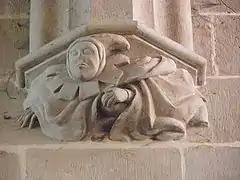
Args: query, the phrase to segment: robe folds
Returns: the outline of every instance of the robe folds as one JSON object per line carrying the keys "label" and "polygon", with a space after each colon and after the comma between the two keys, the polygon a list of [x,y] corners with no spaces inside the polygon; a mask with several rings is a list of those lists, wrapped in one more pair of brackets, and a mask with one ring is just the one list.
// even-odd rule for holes
{"label": "robe folds", "polygon": [[[171,60],[170,64],[174,64],[173,69],[167,73],[162,73],[155,69],[162,65],[161,62],[147,74],[141,74],[137,77],[126,83],[118,84],[105,83],[104,80],[98,79],[87,82],[79,82],[71,79],[64,64],[52,66],[48,68],[33,81],[28,91],[28,96],[24,103],[24,109],[30,108],[36,115],[43,133],[50,138],[66,141],[77,141],[89,137],[107,136],[112,140],[128,140],[129,138],[139,140],[149,138],[161,140],[161,136],[166,132],[177,133],[182,137],[186,134],[186,128],[191,121],[199,125],[208,126],[208,121],[206,112],[200,118],[196,116],[204,109],[206,111],[206,107],[204,98],[194,85],[192,77],[186,70],[175,68],[175,63]],[[130,102],[124,105],[124,109],[116,115],[110,117],[104,115],[101,111],[101,97],[106,86],[111,86],[131,90],[134,95]]]}

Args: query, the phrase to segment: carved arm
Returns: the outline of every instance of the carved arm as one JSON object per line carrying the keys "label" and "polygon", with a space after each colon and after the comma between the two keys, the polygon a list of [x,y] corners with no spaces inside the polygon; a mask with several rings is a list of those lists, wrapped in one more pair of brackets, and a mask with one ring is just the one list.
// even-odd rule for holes
{"label": "carved arm", "polygon": [[160,75],[167,75],[172,73],[176,71],[176,65],[174,61],[165,57],[157,58],[152,58],[147,56],[143,58],[142,58],[131,64],[126,65],[119,68],[123,71],[123,75],[120,80],[119,83],[120,84],[130,83],[131,82],[136,81],[150,77]]}

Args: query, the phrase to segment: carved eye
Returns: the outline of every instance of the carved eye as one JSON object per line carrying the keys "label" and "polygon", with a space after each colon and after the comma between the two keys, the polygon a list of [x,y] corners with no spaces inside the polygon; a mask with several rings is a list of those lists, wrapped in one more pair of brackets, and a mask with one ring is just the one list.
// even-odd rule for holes
{"label": "carved eye", "polygon": [[75,56],[75,57],[80,55],[80,51],[76,49],[74,50],[73,50],[70,52],[71,56]]}
{"label": "carved eye", "polygon": [[86,48],[82,50],[82,52],[85,56],[86,55],[94,54],[94,53],[93,49],[89,48]]}

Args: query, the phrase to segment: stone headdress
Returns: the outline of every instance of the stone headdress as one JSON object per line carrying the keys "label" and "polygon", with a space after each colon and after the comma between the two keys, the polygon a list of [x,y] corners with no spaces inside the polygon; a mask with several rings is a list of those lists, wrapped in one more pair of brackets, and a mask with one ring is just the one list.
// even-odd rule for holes
{"label": "stone headdress", "polygon": [[78,43],[85,42],[89,42],[93,44],[94,44],[98,51],[98,56],[99,66],[97,72],[94,77],[95,78],[99,76],[103,70],[106,64],[106,58],[116,53],[116,52],[120,52],[125,51],[130,49],[130,45],[126,39],[122,36],[114,34],[104,34],[98,35],[94,35],[86,37],[82,37],[76,40],[71,44],[67,50],[66,61],[66,65],[68,72],[69,75],[73,80],[74,78],[72,74],[69,70],[70,63],[69,60],[69,53],[71,48]]}

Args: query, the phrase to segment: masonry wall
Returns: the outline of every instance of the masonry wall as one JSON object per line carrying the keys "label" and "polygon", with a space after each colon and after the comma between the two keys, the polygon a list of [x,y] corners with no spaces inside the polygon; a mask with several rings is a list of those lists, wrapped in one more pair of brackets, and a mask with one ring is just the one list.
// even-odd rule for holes
{"label": "masonry wall", "polygon": [[211,128],[207,130],[200,130],[194,129],[190,130],[188,139],[181,142],[156,143],[144,142],[131,144],[123,144],[106,142],[105,144],[89,143],[65,143],[52,141],[43,136],[39,129],[27,130],[29,129],[20,130],[16,120],[22,112],[20,100],[10,99],[5,92],[8,77],[14,72],[14,62],[28,53],[29,0],[0,0],[0,118],[0,180],[74,180],[78,179],[89,180],[113,179],[126,180],[148,180],[152,179],[177,180],[240,180],[240,104],[238,99],[240,95],[240,0],[192,0],[192,11],[194,39],[194,48],[197,53],[208,59],[208,75],[207,86],[200,88],[208,101],[209,116]]}

